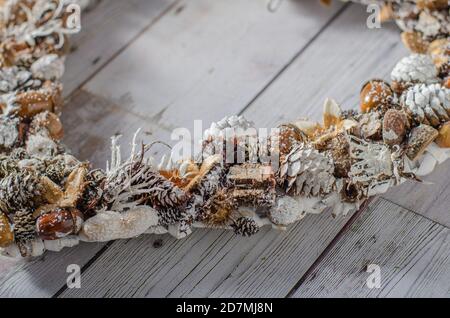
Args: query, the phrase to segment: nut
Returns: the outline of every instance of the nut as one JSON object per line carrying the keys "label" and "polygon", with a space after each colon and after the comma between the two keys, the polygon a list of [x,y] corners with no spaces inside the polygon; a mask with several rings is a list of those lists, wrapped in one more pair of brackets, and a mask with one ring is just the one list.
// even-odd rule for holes
{"label": "nut", "polygon": [[360,98],[360,105],[362,112],[369,112],[373,110],[380,109],[385,110],[390,107],[393,95],[393,92],[390,86],[385,82],[381,80],[374,79],[366,83],[363,87],[361,91]]}
{"label": "nut", "polygon": [[42,215],[37,219],[36,228],[38,234],[41,239],[46,240],[55,240],[60,239],[72,234],[77,234],[81,229],[82,224],[84,219],[83,214],[79,210],[72,208],[56,208],[56,209],[48,213]]}
{"label": "nut", "polygon": [[19,115],[24,118],[30,118],[42,112],[49,111],[53,111],[54,106],[51,94],[47,92],[41,91],[27,91],[29,92],[20,93],[17,97],[17,102],[20,106]]}
{"label": "nut", "polygon": [[438,10],[448,8],[448,0],[416,0],[416,5],[418,9],[422,10],[426,9],[433,10]]}
{"label": "nut", "polygon": [[393,109],[389,109],[386,113],[383,120],[383,139],[385,143],[391,146],[401,144],[404,139],[406,135],[408,121],[407,117],[405,113],[401,111]]}
{"label": "nut", "polygon": [[14,237],[13,232],[9,223],[9,221],[7,217],[4,213],[0,212],[0,247],[4,248],[10,245],[14,242]]}
{"label": "nut", "polygon": [[412,129],[409,138],[408,145],[406,153],[409,158],[414,161],[419,157],[434,140],[438,137],[439,133],[437,130],[430,126],[423,124],[419,126]]}
{"label": "nut", "polygon": [[439,134],[435,142],[442,148],[450,148],[450,122],[446,122],[439,130]]}

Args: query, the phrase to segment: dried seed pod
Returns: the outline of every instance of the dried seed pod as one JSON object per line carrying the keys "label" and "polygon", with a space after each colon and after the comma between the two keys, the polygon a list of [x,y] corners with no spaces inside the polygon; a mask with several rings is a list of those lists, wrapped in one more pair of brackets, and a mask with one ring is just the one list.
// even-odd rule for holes
{"label": "dried seed pod", "polygon": [[411,31],[406,31],[401,34],[401,38],[403,43],[411,52],[416,53],[423,54],[427,53],[428,47],[429,49],[430,42],[424,40],[421,34],[417,32]]}
{"label": "dried seed pod", "polygon": [[450,148],[450,122],[446,122],[439,130],[439,134],[435,142],[442,148]]}
{"label": "dried seed pod", "polygon": [[338,127],[342,121],[343,120],[342,115],[342,111],[339,105],[335,100],[327,98],[325,101],[323,108],[323,126],[327,129],[331,127]]}
{"label": "dried seed pod", "polygon": [[292,148],[296,143],[306,141],[306,135],[296,126],[292,124],[286,124],[279,126],[279,152],[281,155],[288,154],[292,149]]}
{"label": "dried seed pod", "polygon": [[331,140],[327,145],[327,149],[331,154],[335,166],[334,173],[335,176],[341,178],[347,177],[350,170],[352,164],[352,160],[349,153],[349,144],[346,137],[344,133],[341,133]]}
{"label": "dried seed pod", "polygon": [[435,64],[438,69],[443,70],[444,66],[449,63],[450,57],[450,39],[442,38],[443,39],[439,39],[432,41],[426,53],[430,55],[432,57]]}
{"label": "dried seed pod", "polygon": [[55,240],[63,238],[69,235],[76,234],[80,231],[83,223],[83,214],[79,210],[72,208],[57,208],[57,209],[48,213],[42,215],[37,219],[36,226],[36,230],[40,238],[44,240]]}
{"label": "dried seed pod", "polygon": [[380,112],[376,111],[374,112],[366,113],[361,115],[359,121],[359,133],[361,137],[365,139],[376,140],[380,140],[382,136],[382,121]]}
{"label": "dried seed pod", "polygon": [[383,139],[385,143],[391,146],[400,144],[404,139],[406,135],[408,122],[407,117],[405,113],[401,111],[393,109],[389,109],[386,113],[383,120]]}
{"label": "dried seed pod", "polygon": [[439,133],[437,130],[430,126],[423,124],[419,126],[412,129],[409,138],[406,155],[413,161],[417,159],[436,138],[438,137]]}
{"label": "dried seed pod", "polygon": [[391,106],[393,96],[393,92],[391,88],[387,83],[382,80],[375,79],[370,81],[364,85],[361,91],[360,96],[360,105],[362,112],[369,112],[373,110],[382,110],[384,111],[390,108]]}
{"label": "dried seed pod", "polygon": [[419,10],[429,9],[430,10],[438,10],[448,8],[449,6],[448,0],[416,0],[416,5]]}
{"label": "dried seed pod", "polygon": [[9,219],[7,217],[4,213],[0,212],[0,247],[4,248],[10,245],[14,242],[14,236],[13,232],[9,223]]}

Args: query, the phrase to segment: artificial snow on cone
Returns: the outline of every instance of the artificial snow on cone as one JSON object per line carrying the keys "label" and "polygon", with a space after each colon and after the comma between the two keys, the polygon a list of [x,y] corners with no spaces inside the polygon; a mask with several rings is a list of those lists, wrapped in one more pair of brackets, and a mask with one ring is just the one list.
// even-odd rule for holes
{"label": "artificial snow on cone", "polygon": [[439,84],[417,84],[408,89],[401,97],[401,103],[412,116],[417,123],[422,123],[436,127],[440,126],[443,123],[450,120],[450,89],[444,87]]}
{"label": "artificial snow on cone", "polygon": [[329,194],[333,189],[335,182],[334,171],[334,167],[332,159],[316,150],[311,146],[303,143],[296,145],[293,149],[281,162],[279,171],[278,182],[288,193],[292,191],[296,195],[316,196]]}

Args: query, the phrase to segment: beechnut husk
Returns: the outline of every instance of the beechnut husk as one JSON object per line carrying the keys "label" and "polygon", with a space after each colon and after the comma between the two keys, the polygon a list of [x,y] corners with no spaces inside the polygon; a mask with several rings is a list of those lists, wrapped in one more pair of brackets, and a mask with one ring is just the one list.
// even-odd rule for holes
{"label": "beechnut husk", "polygon": [[[360,207],[369,197],[385,192],[409,179],[418,181],[450,156],[450,79],[449,75],[450,39],[449,6],[447,0],[375,1],[358,1],[366,4],[375,2],[380,5],[380,21],[395,20],[402,30],[401,40],[413,53],[403,58],[392,71],[390,82],[373,79],[364,84],[360,93],[360,111],[343,111],[332,98],[325,101],[322,123],[296,119],[279,126],[279,147],[271,147],[269,138],[243,150],[225,131],[250,128],[254,125],[241,116],[230,116],[214,124],[205,132],[201,160],[173,161],[169,155],[160,165],[155,165],[147,153],[150,145],[140,144],[134,139],[132,153],[122,161],[117,137],[112,138],[112,156],[106,170],[92,169],[88,162],[81,162],[69,154],[62,143],[63,129],[59,118],[63,102],[61,80],[64,70],[64,55],[68,50],[68,36],[75,31],[67,25],[71,17],[66,8],[71,3],[86,5],[87,1],[37,0],[3,0],[0,5],[1,42],[0,47],[0,250],[4,256],[39,256],[46,250],[56,251],[76,245],[81,241],[100,242],[135,237],[147,233],[169,233],[177,238],[184,238],[196,227],[229,229],[242,236],[254,235],[264,224],[280,230],[310,214],[321,213],[328,208],[334,215],[343,215]],[[224,163],[224,157],[239,151],[254,158],[262,144],[267,144],[279,162]],[[226,149],[226,153],[216,153],[213,149]],[[221,147],[231,143],[237,147]]]}

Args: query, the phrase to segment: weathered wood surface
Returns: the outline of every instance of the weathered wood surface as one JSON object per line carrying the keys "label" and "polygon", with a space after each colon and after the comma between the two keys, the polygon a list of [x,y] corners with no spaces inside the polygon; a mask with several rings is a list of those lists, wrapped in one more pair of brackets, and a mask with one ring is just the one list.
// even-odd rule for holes
{"label": "weathered wood surface", "polygon": [[[383,199],[379,199],[371,205],[349,229],[318,266],[306,278],[304,282],[292,297],[450,297],[450,229],[422,217]],[[371,277],[366,268],[372,264],[378,265],[381,271],[380,288],[369,288],[367,284],[368,278],[371,283]]]}
{"label": "weathered wood surface", "polygon": [[[91,160],[96,167],[103,167],[109,156],[110,135],[122,133],[124,156],[129,148],[129,142],[136,129],[141,128],[146,141],[170,141],[170,133],[174,127],[192,128],[194,119],[202,119],[204,127],[225,115],[243,113],[260,127],[274,127],[288,118],[308,116],[320,121],[323,99],[333,97],[347,108],[356,107],[361,83],[372,77],[386,78],[396,61],[407,53],[400,43],[398,30],[391,26],[372,31],[364,25],[367,14],[362,7],[335,3],[331,9],[322,8],[314,1],[283,1],[275,13],[267,10],[267,1],[254,0],[244,1],[157,1],[133,0],[128,8],[125,1],[110,1],[114,7],[103,7],[111,13],[93,11],[86,15],[85,30],[93,30],[76,40],[78,48],[68,60],[68,74],[73,74],[65,80],[71,96],[63,117],[66,133],[65,141],[78,157]],[[328,214],[310,217],[280,234],[267,228],[253,238],[244,239],[223,231],[196,230],[188,239],[178,241],[168,236],[148,236],[105,244],[87,244],[59,253],[47,253],[44,260],[32,263],[0,280],[0,296],[122,297],[191,296],[235,297],[296,295],[304,285],[298,285],[323,263],[321,259],[349,234],[347,226],[358,220],[358,216],[334,219]],[[70,262],[83,265],[82,288],[78,290],[65,289],[66,267]],[[448,272],[437,265],[435,275],[430,271],[420,272],[431,277],[420,291],[421,295],[427,294],[427,286],[437,286],[433,279],[448,276]],[[444,212],[435,212],[426,216],[439,220]],[[107,28],[119,34],[120,41],[108,35]],[[157,147],[151,152],[155,154],[165,148]],[[427,213],[426,204],[419,212]]]}

